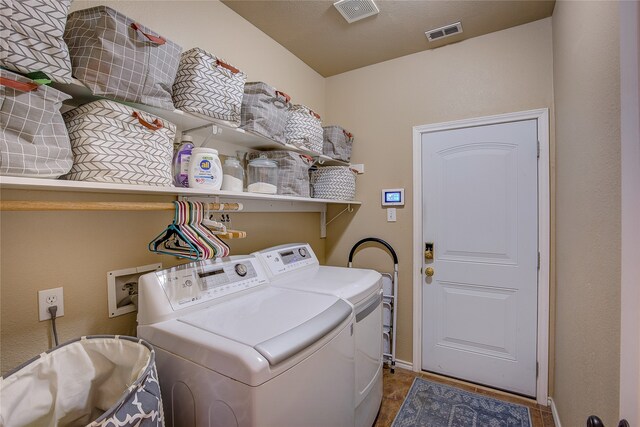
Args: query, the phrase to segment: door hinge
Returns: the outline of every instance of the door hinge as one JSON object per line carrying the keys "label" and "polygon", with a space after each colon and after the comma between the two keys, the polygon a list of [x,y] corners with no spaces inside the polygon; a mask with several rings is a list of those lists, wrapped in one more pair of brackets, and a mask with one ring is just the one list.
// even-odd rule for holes
{"label": "door hinge", "polygon": [[540,158],[540,153],[541,147],[539,139],[537,142],[537,158]]}
{"label": "door hinge", "polygon": [[541,257],[540,253],[538,250],[537,259],[537,267],[538,271],[540,269]]}
{"label": "door hinge", "polygon": [[536,378],[538,378],[539,374],[539,364],[540,363],[536,362]]}

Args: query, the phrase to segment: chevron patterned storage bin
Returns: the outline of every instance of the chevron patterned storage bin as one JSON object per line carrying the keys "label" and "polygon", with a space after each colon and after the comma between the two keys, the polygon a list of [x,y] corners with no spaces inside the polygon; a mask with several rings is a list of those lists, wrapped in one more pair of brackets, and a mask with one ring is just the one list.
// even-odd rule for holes
{"label": "chevron patterned storage bin", "polygon": [[347,166],[329,166],[325,167],[321,167],[311,172],[311,182],[313,193],[312,197],[322,199],[345,200],[354,200],[356,189],[356,173]]}
{"label": "chevron patterned storage bin", "polygon": [[313,163],[313,159],[311,157],[291,151],[279,150],[275,151],[266,151],[249,153],[248,160],[260,157],[260,155],[266,155],[267,158],[274,160],[278,163],[278,173],[277,194],[304,197],[311,197],[310,187],[309,170]]}
{"label": "chevron patterned storage bin", "polygon": [[323,129],[324,142],[323,143],[323,154],[335,159],[349,162],[350,160],[353,141],[354,140],[353,135],[340,126],[325,126]]}
{"label": "chevron patterned storage bin", "polygon": [[290,110],[285,129],[286,142],[295,146],[309,150],[316,153],[322,154],[323,148],[323,130],[320,116],[304,105],[293,105]]}
{"label": "chevron patterned storage bin", "polygon": [[285,135],[285,128],[288,117],[290,105],[290,97],[286,94],[263,82],[249,82],[245,84],[241,112],[241,128],[256,133],[283,144],[286,142]]}
{"label": "chevron patterned storage bin", "polygon": [[68,48],[63,38],[70,0],[3,0],[0,20],[0,66],[21,73],[44,72],[51,80],[62,83],[70,83],[72,79],[71,66]]}
{"label": "chevron patterned storage bin", "polygon": [[181,110],[200,114],[217,119],[228,121],[237,126],[240,124],[240,115],[244,86],[246,79],[246,74],[219,58],[199,48],[195,48],[185,52],[181,56],[179,67],[173,87],[173,102],[175,107]]}
{"label": "chevron patterned storage bin", "polygon": [[176,129],[175,125],[147,113],[138,111],[128,106],[110,100],[98,100],[66,112],[63,116],[70,135],[74,161],[71,171],[62,178],[71,180],[167,186],[172,186],[172,177],[171,168],[173,145]]}
{"label": "chevron patterned storage bin", "polygon": [[71,97],[51,87],[36,84],[32,80],[0,68],[0,175],[7,175],[33,177],[56,178],[68,172],[72,165],[72,156],[69,138],[60,110],[63,101]]}
{"label": "chevron patterned storage bin", "polygon": [[180,59],[181,47],[106,5],[72,12],[68,17],[64,38],[69,48],[74,77],[81,81],[96,95],[119,100],[145,104],[167,109],[174,109],[172,101],[172,88]]}

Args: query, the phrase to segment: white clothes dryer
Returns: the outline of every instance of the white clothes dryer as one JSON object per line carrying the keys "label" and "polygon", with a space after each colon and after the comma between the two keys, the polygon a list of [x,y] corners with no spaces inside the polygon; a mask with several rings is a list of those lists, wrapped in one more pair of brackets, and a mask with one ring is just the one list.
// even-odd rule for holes
{"label": "white clothes dryer", "polygon": [[197,262],[142,275],[139,282],[138,336],[154,345],[167,426],[262,427],[307,426],[335,426],[350,427],[354,425],[354,313],[351,305],[337,297],[272,287],[259,261],[250,255],[214,261]]}
{"label": "white clothes dryer", "polygon": [[383,393],[382,290],[382,275],[374,270],[326,266],[320,266],[317,258],[309,244],[288,244],[262,250],[254,254],[262,263],[274,287],[299,290],[328,295],[334,295],[347,301],[354,306],[355,316],[355,427],[372,427],[380,407]]}

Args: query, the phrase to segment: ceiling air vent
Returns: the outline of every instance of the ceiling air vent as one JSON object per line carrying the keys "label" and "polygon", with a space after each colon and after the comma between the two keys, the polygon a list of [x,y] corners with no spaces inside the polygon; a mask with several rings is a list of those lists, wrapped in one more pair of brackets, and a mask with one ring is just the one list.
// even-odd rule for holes
{"label": "ceiling air vent", "polygon": [[430,42],[450,36],[463,32],[462,26],[460,22],[452,24],[425,32],[427,37]]}
{"label": "ceiling air vent", "polygon": [[333,4],[349,24],[362,19],[379,13],[379,10],[373,0],[339,0]]}

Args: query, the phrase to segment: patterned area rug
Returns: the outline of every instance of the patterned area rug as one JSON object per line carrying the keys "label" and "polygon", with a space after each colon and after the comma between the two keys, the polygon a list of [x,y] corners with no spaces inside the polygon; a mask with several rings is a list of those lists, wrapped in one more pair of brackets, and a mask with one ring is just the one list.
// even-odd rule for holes
{"label": "patterned area rug", "polygon": [[437,383],[416,377],[391,427],[412,427],[416,426],[425,427],[531,427],[531,421],[528,407],[498,400],[463,390],[450,386]]}

